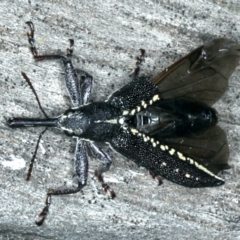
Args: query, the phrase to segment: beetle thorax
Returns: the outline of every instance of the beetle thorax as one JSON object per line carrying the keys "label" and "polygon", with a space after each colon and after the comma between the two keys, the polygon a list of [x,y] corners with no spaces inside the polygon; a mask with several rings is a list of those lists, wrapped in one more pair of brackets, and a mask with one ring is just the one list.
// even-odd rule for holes
{"label": "beetle thorax", "polygon": [[60,129],[64,130],[65,132],[70,134],[73,135],[81,135],[88,126],[89,124],[89,120],[87,115],[85,114],[80,110],[76,111],[68,111],[60,117],[59,125]]}

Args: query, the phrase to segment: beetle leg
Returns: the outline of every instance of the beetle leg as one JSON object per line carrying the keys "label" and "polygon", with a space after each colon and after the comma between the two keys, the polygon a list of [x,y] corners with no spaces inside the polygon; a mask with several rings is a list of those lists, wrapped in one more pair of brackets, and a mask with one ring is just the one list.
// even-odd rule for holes
{"label": "beetle leg", "polygon": [[[60,54],[55,54],[39,55],[35,44],[35,40],[34,36],[35,30],[34,25],[31,21],[27,21],[26,24],[29,26],[30,30],[31,31],[27,32],[28,40],[30,45],[30,49],[32,53],[34,58],[36,61],[40,61],[50,59],[52,60],[57,59],[62,59],[64,56]],[[67,52],[66,57],[69,58],[72,56],[73,51],[74,41],[73,39],[69,39],[70,45],[67,49]]]}
{"label": "beetle leg", "polygon": [[158,183],[158,185],[162,185],[163,184],[163,180],[162,180],[161,176],[157,175],[150,171],[149,172],[153,179],[156,179]]}
{"label": "beetle leg", "polygon": [[84,71],[80,69],[75,69],[76,73],[80,76],[80,81],[81,97],[82,97],[81,101],[81,105],[83,105],[89,102],[90,97],[92,89],[93,81],[93,77],[91,75]]}
{"label": "beetle leg", "polygon": [[111,198],[114,198],[116,196],[115,192],[111,189],[109,185],[105,183],[102,174],[107,171],[108,171],[112,163],[112,161],[110,157],[107,153],[103,152],[104,151],[93,142],[88,142],[88,147],[93,157],[101,161],[101,163],[98,169],[95,170],[95,175],[99,181],[102,185],[102,189],[103,188],[105,192],[109,192],[111,196]]}
{"label": "beetle leg", "polygon": [[[49,55],[38,55],[38,52],[35,44],[35,40],[34,36],[35,30],[34,25],[31,21],[27,21],[26,23],[29,27],[30,28],[30,32],[27,32],[28,40],[30,45],[30,49],[32,53],[35,60],[38,61],[44,60],[47,59],[60,59],[63,57],[60,55],[53,55],[55,54]],[[71,49],[71,46],[70,47]]]}
{"label": "beetle leg", "polygon": [[38,216],[42,218],[38,221],[35,222],[38,226],[42,225],[48,213],[51,202],[51,196],[54,195],[58,195],[71,194],[79,192],[86,184],[87,183],[88,169],[88,158],[86,152],[85,142],[78,138],[76,146],[75,157],[75,169],[78,182],[78,186],[77,187],[58,189],[49,189],[47,193],[47,197],[45,202],[45,206],[42,211]]}
{"label": "beetle leg", "polygon": [[81,91],[80,86],[79,80],[76,72],[79,72],[84,73],[85,77],[88,79],[88,83],[92,81],[92,77],[88,74],[85,72],[81,70],[75,71],[71,61],[71,57],[73,52],[74,41],[73,39],[69,39],[70,44],[68,48],[67,47],[66,55],[56,54],[43,55],[39,55],[35,45],[34,33],[35,31],[33,23],[29,21],[25,23],[30,27],[30,32],[27,33],[29,44],[30,42],[30,48],[34,58],[36,61],[51,60],[56,60],[60,59],[63,63],[65,68],[65,79],[68,92],[73,106],[76,107],[80,106],[86,97],[82,97],[81,94],[84,91]]}
{"label": "beetle leg", "polygon": [[33,56],[38,55],[37,48],[36,50],[35,43],[34,34],[35,30],[34,25],[31,21],[27,21],[26,23],[29,27],[30,28],[30,32],[27,32],[28,40],[30,44],[31,48],[30,46],[31,53],[32,51]]}
{"label": "beetle leg", "polygon": [[133,79],[137,79],[139,75],[140,70],[140,66],[145,59],[145,57],[146,51],[144,49],[140,49],[141,54],[138,56],[136,58],[137,62],[136,60],[136,67],[133,73]]}

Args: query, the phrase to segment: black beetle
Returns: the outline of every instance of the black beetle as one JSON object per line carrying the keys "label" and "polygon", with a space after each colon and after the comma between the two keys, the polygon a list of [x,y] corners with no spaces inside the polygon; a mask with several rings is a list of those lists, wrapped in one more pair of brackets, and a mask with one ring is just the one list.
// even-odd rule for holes
{"label": "black beetle", "polygon": [[[75,157],[75,169],[78,182],[78,187],[59,189],[49,189],[47,193],[46,205],[40,214],[41,218],[36,224],[41,225],[46,217],[50,204],[52,195],[71,194],[79,191],[87,184],[88,166],[87,148],[91,154],[103,163],[95,173],[105,189],[110,191],[114,198],[114,193],[103,180],[102,173],[108,170],[111,164],[111,158],[97,146],[97,142],[108,143],[113,149],[147,169],[155,176],[161,176],[175,183],[188,187],[210,187],[223,185],[224,181],[216,175],[221,170],[228,168],[228,147],[225,133],[220,127],[216,126],[217,120],[217,113],[211,106],[219,99],[226,90],[228,85],[228,79],[238,64],[240,56],[240,44],[227,39],[216,39],[207,44],[199,47],[154,77],[138,77],[139,67],[144,58],[145,51],[141,49],[141,54],[137,59],[137,67],[134,73],[134,80],[114,93],[104,102],[97,102],[89,103],[92,86],[92,76],[86,72],[74,69],[71,60],[74,42],[70,39],[70,45],[66,55],[38,55],[34,39],[34,26],[32,22],[27,22],[31,30],[28,34],[28,38],[35,61],[51,59],[61,59],[65,69],[65,78],[68,91],[73,107],[58,117],[50,118],[45,114],[46,119],[12,118],[8,120],[8,125],[13,128],[22,127],[53,127],[63,131],[66,135],[77,138]],[[29,180],[33,163],[32,161],[28,175]],[[30,82],[25,73],[22,73],[23,77]],[[77,74],[82,77],[79,81]]]}

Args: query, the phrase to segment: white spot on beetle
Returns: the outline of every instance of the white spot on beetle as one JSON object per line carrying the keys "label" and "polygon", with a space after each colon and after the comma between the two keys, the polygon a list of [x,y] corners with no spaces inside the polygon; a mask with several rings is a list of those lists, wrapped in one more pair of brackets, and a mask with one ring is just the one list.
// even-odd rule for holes
{"label": "white spot on beetle", "polygon": [[178,174],[179,170],[178,168],[174,170],[176,171],[174,172],[177,172]]}
{"label": "white spot on beetle", "polygon": [[135,110],[134,108],[131,112],[131,115],[134,115],[136,111]]}
{"label": "white spot on beetle", "polygon": [[153,103],[152,99],[151,101],[150,99],[149,104],[152,105]]}
{"label": "white spot on beetle", "polygon": [[163,166],[167,166],[167,164],[168,163],[164,162],[160,165]]}
{"label": "white spot on beetle", "polygon": [[[194,165],[199,169],[201,170],[207,174],[219,180],[223,180],[222,181],[224,180],[222,179],[210,171],[202,165],[198,163],[195,161],[194,160]],[[190,160],[190,158],[187,159]]]}
{"label": "white spot on beetle", "polygon": [[190,162],[190,164],[194,164],[195,161],[192,159],[188,158],[188,159]]}
{"label": "white spot on beetle", "polygon": [[139,105],[137,108],[138,113],[139,112],[141,111],[141,107]]}
{"label": "white spot on beetle", "polygon": [[138,133],[138,130],[136,129],[131,128],[131,131],[134,135]]}
{"label": "white spot on beetle", "polygon": [[120,118],[119,121],[119,122],[121,125],[124,124],[124,118]]}
{"label": "white spot on beetle", "polygon": [[141,104],[143,108],[147,108],[147,105],[145,101],[143,101],[145,100],[141,101]]}
{"label": "white spot on beetle", "polygon": [[128,115],[129,113],[129,111],[128,110],[124,110],[122,115]]}
{"label": "white spot on beetle", "polygon": [[170,155],[174,155],[175,151],[175,149],[172,149],[169,151]]}
{"label": "white spot on beetle", "polygon": [[191,175],[187,173],[186,175],[185,173],[185,177],[190,178],[191,176]]}
{"label": "white spot on beetle", "polygon": [[164,145],[160,145],[161,150],[163,151],[167,150],[166,149]]}
{"label": "white spot on beetle", "polygon": [[157,94],[153,96],[152,100],[155,101],[160,100],[160,98],[158,94]]}
{"label": "white spot on beetle", "polygon": [[61,128],[63,131],[67,131],[71,133],[73,133],[73,130],[72,129],[61,126]]}
{"label": "white spot on beetle", "polygon": [[127,130],[128,128],[126,126],[122,126],[123,130]]}
{"label": "white spot on beetle", "polygon": [[[186,158],[182,153],[178,152],[177,153],[178,157],[182,160],[185,161],[186,159]],[[191,162],[191,164],[192,164],[192,163]]]}
{"label": "white spot on beetle", "polygon": [[158,145],[154,142],[152,142],[153,147],[156,147]]}

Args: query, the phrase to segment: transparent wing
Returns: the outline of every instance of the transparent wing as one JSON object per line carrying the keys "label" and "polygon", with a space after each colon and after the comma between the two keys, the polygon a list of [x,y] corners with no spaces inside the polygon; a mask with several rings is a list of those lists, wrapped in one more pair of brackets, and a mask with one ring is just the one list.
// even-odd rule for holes
{"label": "transparent wing", "polygon": [[229,153],[229,149],[225,132],[218,126],[214,126],[203,133],[199,135],[186,138],[185,137],[179,138],[174,138],[164,139],[160,141],[168,145],[185,154],[206,167],[211,171],[216,174],[220,171],[225,169],[229,169],[231,167],[228,165]]}
{"label": "transparent wing", "polygon": [[187,99],[201,101],[211,106],[221,97],[228,87],[228,79],[237,66],[240,58],[240,44],[228,39],[220,38],[212,41],[196,49],[189,54],[178,61],[150,80],[150,82],[158,86],[161,98],[166,99],[183,97]]}

